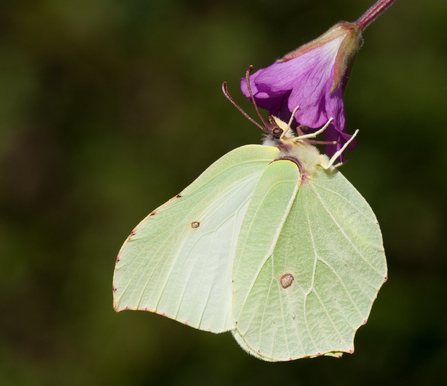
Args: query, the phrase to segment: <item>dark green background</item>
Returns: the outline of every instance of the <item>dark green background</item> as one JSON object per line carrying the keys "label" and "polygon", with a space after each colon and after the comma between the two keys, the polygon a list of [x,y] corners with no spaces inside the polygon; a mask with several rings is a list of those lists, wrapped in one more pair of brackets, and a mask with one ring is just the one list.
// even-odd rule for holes
{"label": "dark green background", "polygon": [[229,333],[218,335],[198,331],[157,315],[143,312],[114,312],[112,308],[112,277],[117,251],[133,227],[150,212],[194,180],[211,163],[235,147],[260,141],[260,131],[240,114],[221,94],[221,83],[226,80],[233,95],[250,114],[254,112],[239,91],[239,80],[250,63],[259,69],[315,37],[340,20],[355,21],[374,0],[192,1],[170,0],[3,0],[0,4],[0,385],[305,385],[386,384],[433,385],[447,383],[446,241],[447,237],[447,0],[401,0],[364,32],[365,43],[357,57],[345,97],[349,132],[360,129],[356,151],[348,154],[350,161],[341,169],[372,206],[380,222],[389,264],[389,279],[380,292],[367,325],[359,330],[355,340],[356,352],[341,359],[323,358],[271,364],[254,359],[240,349]]}

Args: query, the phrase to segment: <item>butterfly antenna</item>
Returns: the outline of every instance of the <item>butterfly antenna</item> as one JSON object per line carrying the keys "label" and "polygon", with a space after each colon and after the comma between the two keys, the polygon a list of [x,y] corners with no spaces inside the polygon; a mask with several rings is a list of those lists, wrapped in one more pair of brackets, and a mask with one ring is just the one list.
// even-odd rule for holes
{"label": "butterfly antenna", "polygon": [[226,97],[242,114],[250,121],[266,132],[267,131],[265,127],[263,127],[257,122],[248,115],[234,100],[229,93],[227,87],[227,82],[223,82],[222,88],[223,92]]}
{"label": "butterfly antenna", "polygon": [[264,131],[269,134],[272,132],[268,130],[269,126],[264,120],[258,109],[255,99],[252,92],[249,79],[250,77],[251,71],[253,70],[253,66],[251,65],[247,68],[245,79],[246,77],[246,82],[249,93],[253,104],[257,113],[257,114],[264,126],[263,131]]}
{"label": "butterfly antenna", "polygon": [[248,119],[262,130],[267,134],[273,136],[273,138],[279,139],[284,131],[278,126],[273,116],[269,116],[268,123],[264,120],[259,111],[252,92],[249,81],[250,74],[253,68],[254,67],[250,65],[246,72],[246,80],[249,93],[252,101],[255,107],[257,113],[263,125],[263,126],[258,123],[247,114],[234,100],[230,95],[227,88],[227,83],[223,81],[222,89],[224,94],[229,101]]}

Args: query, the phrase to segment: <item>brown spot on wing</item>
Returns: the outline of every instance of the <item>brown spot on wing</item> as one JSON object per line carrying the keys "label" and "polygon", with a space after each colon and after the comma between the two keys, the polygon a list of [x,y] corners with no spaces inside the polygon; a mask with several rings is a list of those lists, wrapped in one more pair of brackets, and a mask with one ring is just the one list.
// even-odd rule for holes
{"label": "brown spot on wing", "polygon": [[283,275],[282,275],[280,279],[280,282],[281,286],[285,289],[291,286],[294,279],[294,277],[291,273],[287,273]]}

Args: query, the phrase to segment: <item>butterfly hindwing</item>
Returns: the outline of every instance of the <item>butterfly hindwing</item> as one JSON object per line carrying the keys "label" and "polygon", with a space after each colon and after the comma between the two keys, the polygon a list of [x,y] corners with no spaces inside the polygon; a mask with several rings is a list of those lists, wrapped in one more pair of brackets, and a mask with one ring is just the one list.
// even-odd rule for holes
{"label": "butterfly hindwing", "polygon": [[[371,306],[386,275],[386,265],[380,230],[375,217],[368,204],[344,177],[335,169],[326,170],[320,169],[308,180],[303,182],[293,199],[293,203],[280,227],[277,237],[272,237],[273,230],[259,222],[243,223],[233,270],[234,288],[233,313],[239,334],[237,339],[242,339],[251,353],[256,353],[262,359],[281,361],[325,354],[339,356],[341,352],[352,352],[354,334],[359,327],[366,322]],[[259,200],[261,204],[257,207],[250,205],[245,218],[274,218],[279,208],[263,203],[262,197],[268,197],[270,190],[261,187],[261,181],[266,187],[274,185],[273,176],[269,176],[268,171],[272,165],[279,164],[283,169],[286,164],[275,162],[266,169],[253,195],[252,202]],[[290,195],[277,196],[278,200],[289,202]],[[246,244],[256,245],[260,248],[245,248]]]}

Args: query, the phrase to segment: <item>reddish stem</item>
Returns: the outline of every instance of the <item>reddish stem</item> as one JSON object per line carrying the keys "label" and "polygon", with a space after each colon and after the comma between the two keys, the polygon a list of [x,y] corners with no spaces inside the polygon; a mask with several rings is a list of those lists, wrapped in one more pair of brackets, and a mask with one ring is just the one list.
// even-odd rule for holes
{"label": "reddish stem", "polygon": [[354,23],[355,24],[359,27],[361,31],[362,31],[371,23],[391,5],[397,0],[379,0],[376,4],[372,6],[369,10]]}

